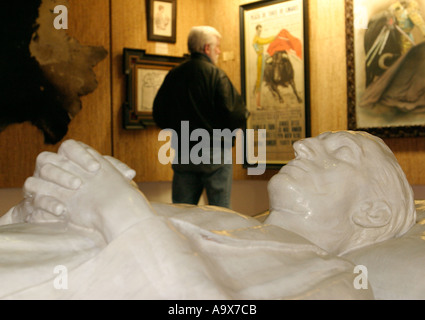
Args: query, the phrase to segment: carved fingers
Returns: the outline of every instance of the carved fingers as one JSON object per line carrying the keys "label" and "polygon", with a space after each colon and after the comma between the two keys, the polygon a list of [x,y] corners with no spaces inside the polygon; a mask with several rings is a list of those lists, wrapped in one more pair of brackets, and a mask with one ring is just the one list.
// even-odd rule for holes
{"label": "carved fingers", "polygon": [[26,180],[24,185],[25,205],[21,208],[19,216],[26,221],[33,222],[49,222],[56,219],[63,220],[67,209],[65,202],[69,204],[76,191],[81,188],[85,181],[98,173],[102,167],[108,170],[117,170],[122,176],[131,181],[136,175],[135,171],[117,159],[110,156],[103,156],[95,150],[84,143],[73,140],[66,140],[60,147],[57,153],[49,152],[41,152],[37,158],[34,175]]}
{"label": "carved fingers", "polygon": [[124,163],[113,157],[109,156],[104,156],[104,158],[110,162],[118,171],[120,171],[123,176],[130,180],[132,180],[136,175],[136,171],[133,169],[132,169]]}
{"label": "carved fingers", "polygon": [[98,152],[86,145],[80,142],[70,139],[72,140],[67,140],[63,142],[58,151],[58,155],[62,155],[79,166],[87,171],[92,172],[96,172],[100,167],[100,163],[95,159],[102,157]]}

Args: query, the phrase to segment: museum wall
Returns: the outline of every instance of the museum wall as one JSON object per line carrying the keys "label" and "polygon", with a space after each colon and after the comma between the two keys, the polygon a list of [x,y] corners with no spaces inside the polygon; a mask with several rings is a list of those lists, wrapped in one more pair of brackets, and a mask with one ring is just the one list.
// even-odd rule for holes
{"label": "museum wall", "polygon": [[[227,61],[220,60],[219,65],[226,71],[236,87],[240,89],[239,5],[254,2],[243,0],[177,0],[177,42],[173,44],[148,42],[146,34],[145,5],[144,0],[93,0],[77,1],[69,0],[69,35],[86,45],[99,45],[108,50],[109,55],[94,68],[98,81],[98,88],[92,93],[82,98],[82,109],[70,124],[68,133],[64,139],[70,138],[83,141],[105,154],[111,154],[127,163],[138,172],[136,178],[137,182],[164,181],[171,181],[172,173],[170,166],[161,165],[157,159],[158,148],[164,143],[157,140],[159,129],[153,126],[142,130],[126,130],[122,128],[122,104],[125,98],[125,80],[122,70],[122,52],[124,47],[139,49],[145,49],[147,53],[181,56],[186,53],[186,35],[192,25],[207,24],[215,26],[223,35],[221,52],[226,52]],[[327,130],[342,130],[347,128],[347,99],[345,47],[345,9],[343,0],[310,0],[308,13],[310,73],[311,131],[313,136]],[[26,178],[33,173],[36,156],[42,151],[56,151],[59,145],[50,146],[44,144],[41,132],[31,125],[24,123],[10,126],[0,133],[0,187],[21,187]],[[395,138],[385,140],[397,157],[411,184],[425,184],[425,174],[422,164],[425,151],[425,138]],[[262,179],[267,180],[277,171],[269,170],[262,176],[247,176],[246,171],[241,165],[235,165],[234,180]]]}
{"label": "museum wall", "polygon": [[[93,146],[102,153],[110,154],[112,149],[111,144],[111,96],[110,73],[110,61],[109,56],[94,67],[99,85],[95,91],[86,96],[82,97],[82,109],[70,123],[68,132],[64,139],[76,139]],[[33,174],[36,156],[43,151],[56,151],[60,144],[54,145],[45,145],[41,131],[28,123],[9,125],[4,131],[0,132],[0,188],[11,187],[21,187],[27,177]],[[75,38],[83,45],[102,46],[109,51],[110,43],[109,0],[95,0],[71,1],[67,5],[69,10],[68,27],[67,31],[70,36]],[[54,28],[52,22],[52,32],[57,32]],[[8,31],[13,33],[13,29]]]}

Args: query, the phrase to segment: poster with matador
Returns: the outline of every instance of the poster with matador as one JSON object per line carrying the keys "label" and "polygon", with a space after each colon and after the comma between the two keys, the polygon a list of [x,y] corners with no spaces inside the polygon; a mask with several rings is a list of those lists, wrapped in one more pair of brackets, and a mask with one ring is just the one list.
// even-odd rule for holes
{"label": "poster with matador", "polygon": [[[286,163],[294,157],[292,146],[294,142],[306,136],[306,117],[305,60],[304,37],[305,33],[304,4],[302,0],[293,0],[291,1],[273,1],[243,6],[241,13],[243,40],[243,86],[247,107],[251,114],[247,124],[247,128],[258,129],[266,129],[267,164],[279,164]],[[252,147],[258,144],[253,142]],[[248,157],[250,153],[247,149]]]}

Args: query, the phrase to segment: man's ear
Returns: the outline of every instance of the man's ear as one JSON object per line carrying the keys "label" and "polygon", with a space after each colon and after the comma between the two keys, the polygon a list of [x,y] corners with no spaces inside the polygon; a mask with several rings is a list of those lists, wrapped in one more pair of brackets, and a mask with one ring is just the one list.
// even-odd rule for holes
{"label": "man's ear", "polygon": [[211,45],[209,44],[205,44],[204,48],[204,52],[207,56],[208,55],[211,53]]}
{"label": "man's ear", "polygon": [[352,216],[352,221],[356,224],[363,227],[368,228],[377,228],[382,227],[386,225],[390,222],[392,213],[390,207],[387,202],[383,201],[365,201],[359,206]]}

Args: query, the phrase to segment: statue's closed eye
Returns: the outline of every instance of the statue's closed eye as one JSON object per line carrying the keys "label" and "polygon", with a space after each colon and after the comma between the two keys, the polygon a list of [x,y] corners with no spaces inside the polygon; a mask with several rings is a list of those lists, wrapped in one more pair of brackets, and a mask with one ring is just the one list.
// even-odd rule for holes
{"label": "statue's closed eye", "polygon": [[335,157],[336,157],[341,160],[349,162],[355,161],[357,157],[356,157],[355,153],[352,148],[345,146],[344,146],[337,148],[334,152]]}

